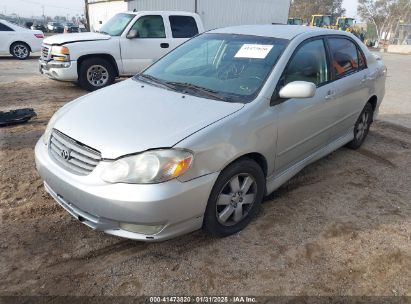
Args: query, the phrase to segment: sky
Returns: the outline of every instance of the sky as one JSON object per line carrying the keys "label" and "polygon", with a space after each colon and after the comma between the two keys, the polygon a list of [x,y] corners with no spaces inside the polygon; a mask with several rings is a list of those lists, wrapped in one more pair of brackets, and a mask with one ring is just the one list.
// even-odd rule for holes
{"label": "sky", "polygon": [[[25,17],[38,16],[42,16],[42,7],[44,5],[45,15],[50,16],[58,15],[63,16],[70,15],[68,16],[81,15],[84,11],[84,0],[70,0],[66,1],[48,0],[0,0],[0,12],[9,14],[14,13]],[[358,0],[344,0],[343,5],[347,11],[346,15],[350,17],[355,17]]]}
{"label": "sky", "polygon": [[46,16],[53,16],[57,15],[62,16],[72,16],[84,14],[84,0],[69,0],[65,1],[51,0],[0,0],[0,12],[8,14],[16,13],[20,16],[26,17],[37,16],[42,16],[43,12],[42,11],[44,5],[44,12]]}

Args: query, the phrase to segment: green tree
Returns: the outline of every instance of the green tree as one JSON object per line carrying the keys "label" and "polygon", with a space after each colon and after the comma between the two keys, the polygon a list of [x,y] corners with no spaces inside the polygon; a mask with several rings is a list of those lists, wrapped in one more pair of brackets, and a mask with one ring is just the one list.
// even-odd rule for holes
{"label": "green tree", "polygon": [[400,23],[411,23],[411,0],[359,0],[358,13],[365,21],[372,23],[375,27],[378,39],[388,40],[389,35],[391,41],[394,37],[394,34],[397,30]]}
{"label": "green tree", "polygon": [[311,16],[315,14],[330,15],[335,18],[344,14],[346,10],[342,6],[343,0],[292,0],[290,11],[290,17],[297,17],[302,18],[308,21],[310,20]]}

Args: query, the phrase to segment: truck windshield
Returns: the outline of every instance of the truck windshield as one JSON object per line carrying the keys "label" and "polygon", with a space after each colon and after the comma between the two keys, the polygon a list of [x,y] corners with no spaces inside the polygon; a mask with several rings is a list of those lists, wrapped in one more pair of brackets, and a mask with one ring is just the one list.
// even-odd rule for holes
{"label": "truck windshield", "polygon": [[136,15],[124,13],[121,13],[114,16],[105,23],[101,28],[99,32],[105,34],[107,34],[111,36],[120,36],[126,27],[129,23],[135,16]]}
{"label": "truck windshield", "polygon": [[224,101],[245,103],[253,100],[261,89],[287,44],[288,40],[268,37],[228,34],[203,34],[191,40],[174,50],[140,74],[134,78],[152,83],[191,95],[201,96]]}

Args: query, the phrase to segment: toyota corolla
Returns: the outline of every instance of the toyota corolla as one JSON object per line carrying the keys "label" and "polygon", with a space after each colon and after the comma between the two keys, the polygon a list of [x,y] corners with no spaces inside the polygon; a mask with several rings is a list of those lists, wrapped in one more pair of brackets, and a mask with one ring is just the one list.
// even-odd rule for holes
{"label": "toyota corolla", "polygon": [[238,232],[246,226],[256,213],[264,196],[272,192],[308,164],[345,145],[356,150],[363,144],[384,95],[386,67],[380,58],[370,53],[361,41],[349,33],[326,29],[284,25],[256,25],[234,27],[209,31],[188,41],[133,78],[82,97],[65,105],[53,116],[35,149],[37,167],[46,189],[55,200],[78,220],[92,228],[110,234],[137,240],[153,241],[166,239],[202,228],[213,235],[225,236]]}

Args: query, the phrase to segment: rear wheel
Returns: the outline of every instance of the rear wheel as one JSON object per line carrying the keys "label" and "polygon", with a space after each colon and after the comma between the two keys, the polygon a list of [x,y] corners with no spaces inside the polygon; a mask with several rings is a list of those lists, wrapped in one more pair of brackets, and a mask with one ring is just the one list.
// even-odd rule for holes
{"label": "rear wheel", "polygon": [[10,48],[10,54],[15,58],[20,59],[18,60],[23,60],[28,58],[30,54],[30,48],[26,43],[22,42],[16,42],[12,44]]}
{"label": "rear wheel", "polygon": [[260,166],[252,160],[248,159],[243,159],[234,163],[222,171],[215,184],[210,195],[205,214],[203,228],[211,234],[217,236],[228,236],[241,230],[246,227],[258,210],[262,201],[265,191],[265,179],[264,174]]}
{"label": "rear wheel", "polygon": [[354,139],[346,145],[350,148],[353,149],[357,149],[361,146],[365,139],[369,131],[373,118],[373,109],[371,104],[367,103],[364,108],[359,117],[354,127]]}
{"label": "rear wheel", "polygon": [[84,60],[81,64],[79,71],[79,79],[78,81],[81,87],[89,91],[94,91],[96,90],[112,84],[115,80],[115,70],[110,62],[102,58],[90,58]]}

